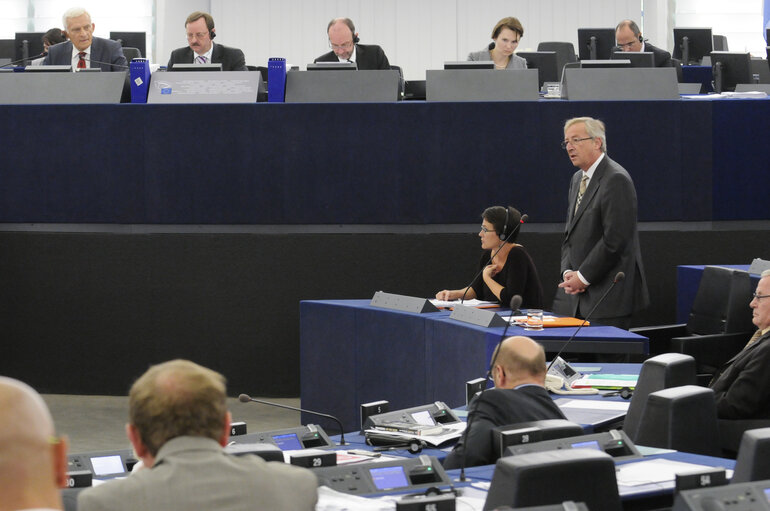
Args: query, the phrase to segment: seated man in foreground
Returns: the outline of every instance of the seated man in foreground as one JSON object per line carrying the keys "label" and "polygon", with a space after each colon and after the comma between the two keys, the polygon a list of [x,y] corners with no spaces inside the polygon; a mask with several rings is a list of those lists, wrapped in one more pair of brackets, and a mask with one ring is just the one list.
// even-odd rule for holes
{"label": "seated man in foreground", "polygon": [[766,270],[762,273],[753,298],[749,304],[753,311],[753,323],[758,329],[744,348],[717,371],[709,386],[714,390],[719,419],[770,419],[770,270]]}
{"label": "seated man in foreground", "polygon": [[175,360],[152,367],[133,384],[129,396],[130,421],[127,427],[127,435],[144,466],[125,479],[112,481],[80,492],[77,510],[142,510],[146,511],[201,510],[313,510],[317,499],[317,480],[310,470],[275,462],[269,462],[252,455],[237,457],[226,454],[223,450],[229,439],[231,417],[226,408],[225,380],[222,375],[189,361]]}
{"label": "seated man in foreground", "polygon": [[542,346],[527,337],[518,336],[505,339],[499,348],[500,352],[492,371],[495,388],[487,390],[472,400],[469,406],[468,422],[470,426],[467,436],[467,449],[461,438],[442,464],[447,469],[460,468],[463,464],[463,456],[465,456],[464,466],[469,467],[494,463],[497,457],[493,451],[491,430],[496,427],[528,421],[550,419],[566,419],[563,414],[544,388],[546,372],[545,354]]}

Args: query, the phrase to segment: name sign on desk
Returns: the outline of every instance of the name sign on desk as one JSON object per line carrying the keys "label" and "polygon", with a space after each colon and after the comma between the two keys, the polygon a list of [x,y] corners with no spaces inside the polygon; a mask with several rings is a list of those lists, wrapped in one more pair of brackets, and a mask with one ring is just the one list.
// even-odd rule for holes
{"label": "name sign on desk", "polygon": [[154,73],[151,77],[148,103],[159,104],[210,103],[255,103],[259,92],[263,91],[264,87],[261,78],[261,74],[257,72],[241,71],[206,72],[191,71],[183,73],[161,72]]}
{"label": "name sign on desk", "polygon": [[0,104],[87,104],[120,103],[122,93],[126,78],[126,72],[68,73],[54,73],[40,72],[36,73],[18,72],[11,73],[0,73]]}
{"label": "name sign on desk", "polygon": [[452,102],[475,101],[537,101],[539,97],[539,75],[537,69],[526,69],[501,72],[492,69],[468,70],[457,69],[453,70],[426,70],[426,95],[427,101],[447,101]]}
{"label": "name sign on desk", "polygon": [[394,70],[374,70],[352,71],[328,70],[314,70],[312,71],[291,71],[287,73],[285,99],[285,103],[320,103],[353,102],[363,103],[368,102],[396,102],[399,96],[400,78],[398,71]]}
{"label": "name sign on desk", "polygon": [[369,305],[376,307],[406,312],[418,313],[437,312],[438,310],[428,299],[388,293],[381,291],[376,291]]}
{"label": "name sign on desk", "polygon": [[675,68],[630,68],[620,69],[600,68],[588,69],[566,68],[564,74],[567,100],[591,100],[595,101],[616,100],[680,100]]}
{"label": "name sign on desk", "polygon": [[484,309],[479,309],[458,304],[454,308],[449,318],[483,327],[491,327],[506,326],[506,321],[501,316],[492,311]]}

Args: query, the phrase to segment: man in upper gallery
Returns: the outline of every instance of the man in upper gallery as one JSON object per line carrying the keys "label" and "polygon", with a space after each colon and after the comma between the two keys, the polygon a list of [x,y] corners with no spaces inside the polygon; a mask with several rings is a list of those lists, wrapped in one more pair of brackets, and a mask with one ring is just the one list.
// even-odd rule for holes
{"label": "man in upper gallery", "polygon": [[638,25],[632,20],[627,19],[620,22],[616,28],[616,45],[624,52],[649,52],[653,53],[654,61],[656,67],[674,67],[674,63],[669,52],[656,47],[651,44],[644,38]]}
{"label": "man in upper gallery", "polygon": [[358,70],[390,70],[390,65],[388,59],[381,47],[377,45],[367,45],[359,44],[359,37],[352,20],[348,18],[334,18],[327,26],[327,32],[331,51],[315,59],[315,62],[354,62]]}
{"label": "man in upper gallery", "polygon": [[171,69],[176,64],[212,64],[222,63],[222,71],[247,71],[243,50],[212,42],[216,35],[215,24],[212,16],[204,12],[196,11],[189,15],[185,22],[185,27],[188,46],[174,50],[171,54],[167,67]]}
{"label": "man in upper gallery", "polygon": [[118,42],[93,36],[95,25],[92,21],[89,13],[83,7],[73,7],[64,13],[62,20],[66,35],[70,40],[50,46],[42,65],[72,65],[73,71],[92,68],[99,68],[103,71],[128,71],[127,61]]}

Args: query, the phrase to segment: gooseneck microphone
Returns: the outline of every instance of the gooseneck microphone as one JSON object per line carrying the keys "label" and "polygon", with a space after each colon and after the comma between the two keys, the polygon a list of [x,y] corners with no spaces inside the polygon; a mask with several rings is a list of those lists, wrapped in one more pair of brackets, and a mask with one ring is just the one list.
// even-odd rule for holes
{"label": "gooseneck microphone", "polygon": [[84,57],[83,60],[94,63],[102,65],[107,65],[122,68],[128,70],[130,69],[130,67],[125,65],[115,63],[99,61],[92,59]]}
{"label": "gooseneck microphone", "polygon": [[48,55],[48,51],[43,51],[43,52],[35,56],[24,58],[10,62],[4,65],[0,66],[0,69],[5,67],[12,66],[19,63],[29,60],[31,61]]}
{"label": "gooseneck microphone", "polygon": [[[523,223],[525,223],[528,219],[528,214],[523,214],[519,222],[509,235],[502,239],[500,244],[496,251],[490,256],[490,265],[494,258],[500,251],[503,247],[508,239],[516,233],[517,233]],[[485,267],[482,267],[473,278],[469,285],[466,288],[460,300],[461,305],[463,303],[466,295],[471,288],[473,284],[481,274]],[[502,235],[506,235],[503,232]]]}
{"label": "gooseneck microphone", "polygon": [[568,345],[576,336],[579,331],[586,323],[592,314],[603,301],[616,284],[625,278],[625,274],[621,271],[616,274],[611,285],[600,298],[578,327],[573,334],[562,347],[547,367],[547,372]]}
{"label": "gooseneck microphone", "polygon": [[[483,385],[479,394],[476,399],[476,406],[477,410],[480,402],[487,387],[493,371],[494,365],[499,354],[500,347],[505,337],[507,330],[510,325],[510,321],[506,321],[505,327],[498,343],[496,347]],[[469,413],[467,422],[462,441],[463,449],[460,475],[458,480],[463,482],[466,480],[465,475],[465,468],[467,453],[467,439],[474,415]],[[520,308],[523,300],[521,296],[517,294],[512,297],[510,303],[511,310],[514,311]],[[470,401],[468,407],[470,409]]]}
{"label": "gooseneck microphone", "polygon": [[340,432],[340,441],[339,445],[348,445],[345,441],[343,427],[341,421],[337,418],[331,415],[314,411],[267,401],[253,398],[246,394],[243,393],[239,395],[239,401],[244,403],[253,402],[267,405],[282,408],[311,414],[331,419],[337,422]]}

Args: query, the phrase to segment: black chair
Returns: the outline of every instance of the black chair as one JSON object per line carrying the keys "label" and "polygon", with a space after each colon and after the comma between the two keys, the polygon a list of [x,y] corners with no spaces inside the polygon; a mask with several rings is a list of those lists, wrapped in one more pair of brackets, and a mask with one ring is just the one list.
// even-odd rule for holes
{"label": "black chair", "polygon": [[547,419],[517,423],[493,428],[491,432],[493,448],[495,455],[495,459],[502,457],[505,450],[508,446],[541,441],[582,435],[584,431],[580,425],[564,419]]}
{"label": "black chair", "polygon": [[742,442],[744,434],[750,430],[766,428],[770,428],[770,419],[719,419],[718,423],[720,434],[720,440],[723,451],[722,455],[726,457],[735,457],[738,452]]}
{"label": "black chair", "polygon": [[719,456],[721,452],[717,422],[716,406],[712,389],[692,385],[686,385],[654,392],[648,396],[639,424],[639,429],[635,443],[645,446],[672,449],[684,452],[714,456]]}
{"label": "black chair", "polygon": [[755,481],[770,479],[770,431],[770,427],[745,431],[742,437],[731,483],[737,483]]}
{"label": "black chair", "polygon": [[713,34],[712,37],[713,47],[714,51],[729,51],[728,46],[727,37],[723,35],[719,35]]}
{"label": "black chair", "polygon": [[694,384],[696,380],[695,360],[690,356],[674,353],[669,353],[656,356],[646,360],[643,364],[624,420],[623,429],[631,440],[636,443],[639,430],[642,413],[649,395],[654,392],[669,388]]}
{"label": "black chair", "polygon": [[398,71],[399,75],[399,100],[403,99],[405,92],[405,82],[402,71],[401,66],[391,65],[389,69]]}
{"label": "black chair", "polygon": [[677,75],[677,82],[680,83],[684,83],[683,71],[681,61],[677,59],[672,58],[672,67],[674,67],[676,71]]}
{"label": "black chair", "polygon": [[571,449],[546,451],[502,458],[497,461],[486,501],[483,510],[491,510],[503,506],[510,506],[517,509],[529,506],[556,504],[569,500],[577,502],[584,502],[590,511],[619,511],[621,507],[613,458],[606,453],[590,449]]}
{"label": "black chair", "polygon": [[130,47],[123,47],[122,50],[127,62],[130,64],[134,58],[142,58],[142,55],[139,49]]}
{"label": "black chair", "polygon": [[699,375],[699,383],[705,385],[716,370],[725,362],[741,350],[756,329],[752,324],[752,314],[748,305],[751,300],[752,292],[749,274],[744,271],[712,266],[706,266],[686,324],[641,327],[631,329],[631,331],[650,338],[650,350],[652,354],[675,352],[691,355],[695,358]]}
{"label": "black chair", "polygon": [[576,54],[572,42],[550,42],[542,42],[538,44],[537,51],[554,51],[556,55],[558,74],[560,78],[564,68],[564,66],[568,63],[579,61]]}

